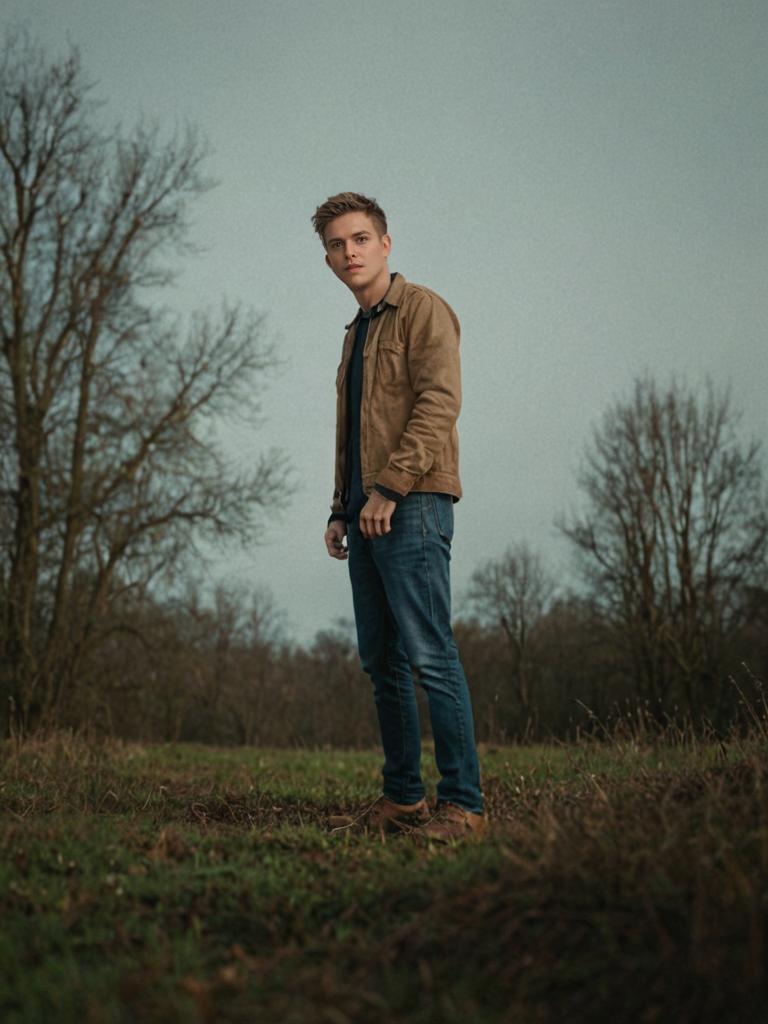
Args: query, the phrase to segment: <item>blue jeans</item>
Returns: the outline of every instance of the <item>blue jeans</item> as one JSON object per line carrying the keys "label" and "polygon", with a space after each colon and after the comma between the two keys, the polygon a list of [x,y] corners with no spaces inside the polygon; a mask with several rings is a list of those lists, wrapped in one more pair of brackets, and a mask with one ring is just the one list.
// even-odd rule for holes
{"label": "blue jeans", "polygon": [[453,524],[453,504],[450,496],[413,492],[400,501],[391,519],[391,533],[368,540],[361,535],[357,518],[348,525],[349,570],[352,587],[359,651],[363,669],[372,679],[385,759],[383,770],[383,795],[400,804],[413,804],[425,796],[420,767],[421,752],[420,727],[414,682],[416,678],[427,694],[437,765],[441,778],[437,788],[438,799],[450,801],[470,811],[482,814],[483,804],[470,698],[465,676],[452,633],[449,566]]}

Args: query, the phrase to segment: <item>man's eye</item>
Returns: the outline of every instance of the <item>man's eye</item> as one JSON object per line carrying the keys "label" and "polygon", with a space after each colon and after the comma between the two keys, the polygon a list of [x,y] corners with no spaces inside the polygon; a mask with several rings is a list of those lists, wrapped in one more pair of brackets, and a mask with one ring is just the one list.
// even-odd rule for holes
{"label": "man's eye", "polygon": [[361,235],[356,238],[358,243],[362,243],[367,242],[369,236],[365,235]]}

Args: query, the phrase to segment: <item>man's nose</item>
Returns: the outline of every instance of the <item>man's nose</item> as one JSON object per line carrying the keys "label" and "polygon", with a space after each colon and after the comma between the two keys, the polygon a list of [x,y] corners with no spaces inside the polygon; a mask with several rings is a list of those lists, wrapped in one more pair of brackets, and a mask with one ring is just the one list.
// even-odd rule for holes
{"label": "man's nose", "polygon": [[356,248],[354,242],[351,241],[346,243],[345,248],[345,254],[347,259],[351,259],[355,254]]}

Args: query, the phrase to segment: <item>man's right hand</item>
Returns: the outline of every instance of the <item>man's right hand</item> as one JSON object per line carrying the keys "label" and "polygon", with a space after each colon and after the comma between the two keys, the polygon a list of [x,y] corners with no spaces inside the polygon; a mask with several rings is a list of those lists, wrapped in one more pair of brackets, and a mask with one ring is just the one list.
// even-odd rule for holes
{"label": "man's right hand", "polygon": [[341,560],[346,560],[348,556],[347,548],[344,546],[343,541],[347,534],[347,524],[341,520],[333,520],[326,529],[324,537],[328,553],[332,557]]}

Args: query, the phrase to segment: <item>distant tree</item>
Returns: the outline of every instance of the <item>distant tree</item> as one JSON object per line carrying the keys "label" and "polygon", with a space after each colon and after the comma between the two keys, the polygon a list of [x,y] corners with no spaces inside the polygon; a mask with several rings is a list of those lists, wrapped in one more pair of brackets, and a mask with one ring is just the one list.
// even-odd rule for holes
{"label": "distant tree", "polygon": [[113,611],[115,627],[84,661],[80,677],[85,684],[77,688],[62,720],[65,726],[83,721],[104,732],[131,739],[253,745],[277,742],[281,718],[279,666],[284,650],[281,616],[268,592],[259,588],[249,592],[237,585],[219,584],[210,594],[190,579],[183,597],[126,594]]}
{"label": "distant tree", "polygon": [[224,308],[220,316],[198,315],[185,331],[158,302],[174,277],[172,258],[186,251],[188,204],[209,187],[201,171],[203,151],[193,133],[164,141],[156,127],[139,126],[131,135],[101,132],[76,51],[53,63],[21,33],[8,35],[0,60],[0,461],[0,715],[12,708],[16,729],[56,723],[87,652],[103,636],[101,628],[120,593],[144,586],[172,568],[176,572],[202,539],[253,538],[265,506],[273,507],[283,488],[283,473],[274,453],[253,457],[249,473],[239,473],[227,462],[216,436],[216,423],[226,416],[253,417],[258,380],[274,360],[259,317],[236,308]]}
{"label": "distant tree", "polygon": [[318,631],[308,649],[296,653],[292,666],[292,680],[290,684],[293,701],[286,718],[287,734],[296,738],[292,741],[332,747],[374,747],[379,745],[378,730],[370,680],[361,667],[354,636],[354,628],[348,619],[339,618],[333,628]]}
{"label": "distant tree", "polygon": [[242,744],[274,743],[280,720],[279,687],[277,665],[285,644],[281,614],[268,590],[254,589],[248,597],[239,589],[218,585],[215,595],[215,629],[213,633],[213,673],[218,698],[216,706],[209,705],[211,713],[218,711],[225,721],[228,741],[231,737]]}
{"label": "distant tree", "polygon": [[530,716],[522,710],[518,699],[510,683],[510,652],[506,638],[498,625],[482,625],[476,617],[461,618],[454,623],[454,635],[471,691],[475,731],[478,741],[496,744],[505,744],[523,736]]}
{"label": "distant tree", "polygon": [[630,706],[633,711],[637,703],[634,689],[626,672],[622,672],[622,659],[611,628],[586,597],[566,592],[551,603],[547,613],[537,627],[538,664],[541,676],[537,696],[538,721],[544,734],[573,738],[577,729],[593,731],[598,722],[604,724],[619,713],[626,718]]}
{"label": "distant tree", "polygon": [[658,710],[668,712],[677,704],[695,717],[716,717],[723,694],[728,642],[744,623],[750,588],[765,587],[768,552],[768,524],[758,442],[744,443],[738,438],[738,419],[727,396],[708,386],[702,397],[678,382],[662,390],[649,376],[636,381],[632,398],[612,404],[595,430],[579,481],[586,500],[584,511],[560,523],[564,533],[575,545],[594,606],[611,623],[642,697]]}
{"label": "distant tree", "polygon": [[555,590],[554,580],[541,558],[524,543],[519,543],[509,548],[499,559],[488,561],[476,569],[471,578],[467,594],[468,604],[481,624],[500,629],[508,646],[511,668],[509,682],[521,710],[529,715],[533,707],[536,672],[535,629],[551,603]]}

